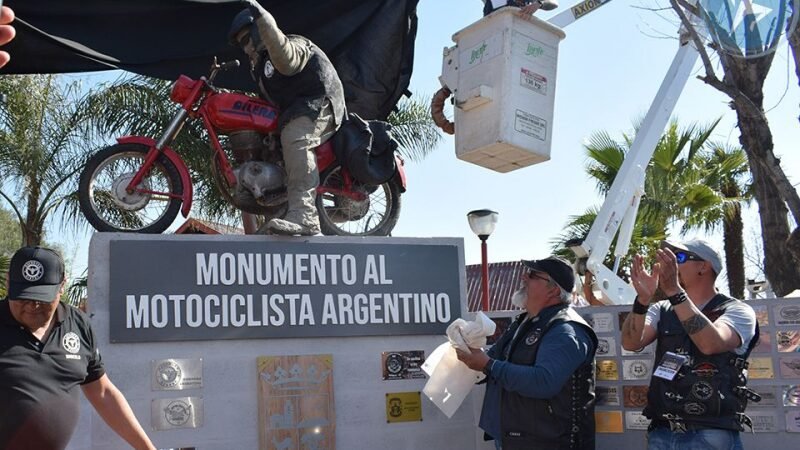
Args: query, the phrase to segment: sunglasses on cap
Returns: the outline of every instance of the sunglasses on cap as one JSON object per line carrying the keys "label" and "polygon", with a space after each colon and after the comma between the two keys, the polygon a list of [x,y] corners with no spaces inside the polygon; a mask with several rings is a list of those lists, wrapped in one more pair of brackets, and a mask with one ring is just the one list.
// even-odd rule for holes
{"label": "sunglasses on cap", "polygon": [[694,253],[682,251],[675,252],[676,259],[678,264],[682,264],[688,261],[705,261]]}

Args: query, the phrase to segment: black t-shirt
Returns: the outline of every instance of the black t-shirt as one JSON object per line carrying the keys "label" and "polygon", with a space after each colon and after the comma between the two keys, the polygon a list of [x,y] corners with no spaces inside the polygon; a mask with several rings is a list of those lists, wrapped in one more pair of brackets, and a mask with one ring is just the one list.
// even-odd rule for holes
{"label": "black t-shirt", "polygon": [[54,318],[55,323],[44,342],[40,341],[14,319],[7,300],[1,300],[0,305],[0,450],[53,450],[65,448],[76,426],[79,413],[79,385],[90,383],[102,377],[105,372],[87,316],[77,309],[64,304],[58,305]]}

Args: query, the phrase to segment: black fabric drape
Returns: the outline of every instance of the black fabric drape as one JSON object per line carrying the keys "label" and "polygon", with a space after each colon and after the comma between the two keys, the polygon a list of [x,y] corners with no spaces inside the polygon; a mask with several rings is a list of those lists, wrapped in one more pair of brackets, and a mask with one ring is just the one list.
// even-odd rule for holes
{"label": "black fabric drape", "polygon": [[[180,73],[195,78],[206,74],[214,55],[222,61],[238,58],[244,63],[238,70],[222,74],[218,78],[219,86],[254,91],[244,54],[227,44],[227,32],[232,18],[246,5],[238,0],[8,0],[4,3],[13,8],[17,16],[17,38],[6,46],[13,59],[0,73],[60,73],[103,70],[116,68],[164,79],[175,79]],[[416,7],[419,0],[260,0],[261,4],[274,15],[280,27],[287,33],[301,34],[309,38],[326,52],[336,67],[343,82],[349,110],[367,118],[386,118],[408,87],[412,71],[417,22]]]}

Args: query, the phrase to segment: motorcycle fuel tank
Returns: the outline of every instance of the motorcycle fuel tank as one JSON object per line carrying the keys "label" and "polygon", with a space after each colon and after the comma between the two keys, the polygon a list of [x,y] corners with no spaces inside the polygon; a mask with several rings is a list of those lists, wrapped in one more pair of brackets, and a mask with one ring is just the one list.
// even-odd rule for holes
{"label": "motorcycle fuel tank", "polygon": [[224,133],[246,129],[266,133],[276,131],[278,122],[278,109],[270,104],[261,100],[241,94],[225,93],[214,95],[206,101],[206,106],[210,119],[215,128]]}

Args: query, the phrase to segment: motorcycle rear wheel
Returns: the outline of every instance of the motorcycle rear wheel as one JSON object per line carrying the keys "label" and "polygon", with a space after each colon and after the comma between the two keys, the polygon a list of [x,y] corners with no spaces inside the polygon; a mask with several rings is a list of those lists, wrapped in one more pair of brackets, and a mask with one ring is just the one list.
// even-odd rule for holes
{"label": "motorcycle rear wheel", "polygon": [[127,192],[125,188],[144,162],[149,147],[141,144],[117,144],[102,149],[89,159],[81,172],[78,192],[80,208],[89,223],[98,231],[119,232],[160,233],[167,229],[178,214],[182,201],[183,185],[178,171],[174,164],[163,154],[156,159],[150,171],[143,179],[139,186],[148,192]]}
{"label": "motorcycle rear wheel", "polygon": [[[316,199],[316,206],[319,217],[321,232],[325,235],[362,236],[389,236],[398,221],[401,206],[400,197],[400,190],[396,180],[393,178],[378,186],[369,186],[356,183],[354,189],[364,193],[368,197],[362,201],[356,201],[344,196],[331,193],[318,193]],[[322,173],[320,177],[320,186],[336,189],[342,189],[344,184],[341,165],[336,165]]]}

